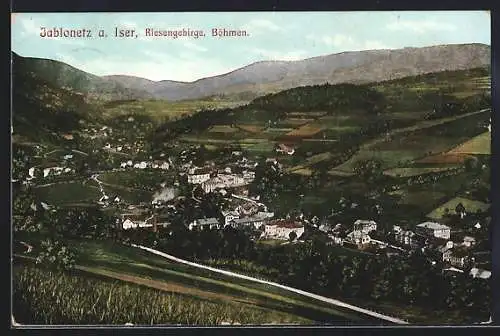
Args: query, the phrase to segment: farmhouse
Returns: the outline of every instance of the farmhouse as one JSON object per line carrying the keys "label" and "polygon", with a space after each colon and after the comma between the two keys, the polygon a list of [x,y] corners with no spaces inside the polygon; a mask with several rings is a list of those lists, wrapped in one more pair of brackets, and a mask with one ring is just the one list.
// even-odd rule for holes
{"label": "farmhouse", "polygon": [[220,225],[219,226],[219,221],[215,218],[203,218],[201,219],[197,219],[190,223],[189,226],[189,230],[192,230],[196,228],[199,229],[203,230],[208,229],[218,229]]}
{"label": "farmhouse", "polygon": [[293,231],[298,239],[304,232],[305,228],[301,223],[293,221],[285,220],[276,220],[265,225],[265,229],[263,233],[263,237],[264,236],[277,239],[282,239],[286,240],[290,239],[290,235]]}
{"label": "farmhouse", "polygon": [[163,219],[159,220],[158,216],[152,215],[148,216],[144,213],[138,212],[133,212],[135,213],[123,214],[122,215],[121,225],[124,230],[140,228],[150,228],[156,231],[158,227],[165,227],[170,224]]}
{"label": "farmhouse", "polygon": [[211,170],[210,170],[206,168],[200,168],[196,169],[190,169],[188,176],[188,183],[193,184],[200,184],[205,182],[209,180],[211,175]]}
{"label": "farmhouse", "polygon": [[444,239],[450,239],[450,234],[451,232],[450,227],[434,222],[423,222],[425,223],[418,224],[417,227],[417,232],[425,235],[428,236]]}

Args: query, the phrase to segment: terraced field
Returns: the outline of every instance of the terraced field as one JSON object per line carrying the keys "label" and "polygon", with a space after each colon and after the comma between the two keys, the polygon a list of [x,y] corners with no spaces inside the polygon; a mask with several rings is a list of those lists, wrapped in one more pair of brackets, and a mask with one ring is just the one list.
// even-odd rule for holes
{"label": "terraced field", "polygon": [[441,205],[426,216],[429,218],[439,220],[446,214],[446,209],[448,209],[450,213],[454,213],[457,206],[460,202],[464,206],[467,212],[473,213],[477,211],[483,211],[487,210],[490,205],[483,202],[478,201],[465,198],[461,197],[456,197]]}
{"label": "terraced field", "polygon": [[491,132],[486,132],[481,134],[449,151],[447,154],[456,155],[491,155]]}
{"label": "terraced field", "polygon": [[458,116],[433,120],[428,120],[420,122],[413,126],[396,129],[391,131],[386,135],[367,142],[362,145],[360,149],[351,159],[332,169],[331,173],[334,174],[340,171],[348,174],[352,173],[357,162],[368,159],[375,159],[381,161],[384,169],[409,166],[412,162],[418,161],[426,157],[430,157],[450,150],[462,142],[470,137],[469,133],[476,135],[480,128],[473,126],[478,125],[489,117],[486,110],[482,110]]}

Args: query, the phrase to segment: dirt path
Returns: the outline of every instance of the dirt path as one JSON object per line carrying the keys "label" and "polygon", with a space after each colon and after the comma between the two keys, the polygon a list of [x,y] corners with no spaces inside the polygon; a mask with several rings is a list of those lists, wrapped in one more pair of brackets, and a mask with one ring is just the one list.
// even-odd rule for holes
{"label": "dirt path", "polygon": [[256,305],[260,303],[255,300],[251,300],[239,297],[235,297],[228,295],[202,290],[192,287],[183,286],[178,284],[154,280],[112,271],[82,266],[76,266],[75,268],[79,270],[111,278],[145,286],[163,291],[181,294],[196,296],[201,298],[231,301],[238,301],[238,302],[252,305]]}
{"label": "dirt path", "polygon": [[256,278],[240,274],[203,265],[192,262],[146,247],[138,245],[132,244],[132,246],[147,251],[151,253],[179,263],[203,269],[233,277],[268,285],[279,288],[327,303],[337,307],[341,307],[345,309],[387,321],[397,324],[408,324],[408,322],[397,318],[385,315],[366,309],[359,307],[334,299],[329,298],[305,291],[277,283]]}

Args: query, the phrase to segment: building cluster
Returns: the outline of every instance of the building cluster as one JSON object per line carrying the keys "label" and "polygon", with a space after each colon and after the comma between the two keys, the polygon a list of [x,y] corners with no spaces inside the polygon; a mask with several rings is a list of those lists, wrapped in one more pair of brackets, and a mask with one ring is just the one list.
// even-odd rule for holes
{"label": "building cluster", "polygon": [[125,169],[129,168],[140,169],[155,169],[168,170],[170,167],[170,163],[166,161],[157,160],[149,161],[141,161],[135,162],[131,160],[129,160],[120,163],[120,168]]}
{"label": "building cluster", "polygon": [[206,194],[218,190],[236,188],[245,186],[251,183],[255,178],[255,172],[249,168],[255,168],[254,163],[249,166],[245,165],[238,165],[237,167],[240,172],[238,173],[232,171],[236,170],[229,165],[221,170],[216,169],[214,165],[208,165],[204,167],[193,167],[189,165],[184,165],[187,171],[187,181],[191,184],[199,184]]}
{"label": "building cluster", "polygon": [[484,252],[477,252],[474,248],[477,242],[473,236],[453,233],[450,227],[436,222],[427,221],[416,225],[415,230],[406,230],[395,224],[389,235],[382,239],[377,239],[377,222],[370,220],[356,220],[351,229],[347,230],[340,223],[334,226],[325,224],[319,226],[319,230],[328,234],[332,244],[354,247],[361,250],[374,249],[381,249],[386,250],[388,254],[420,250],[431,256],[433,265],[439,263],[443,265],[443,270],[462,272],[466,269],[472,267],[471,274],[475,277],[488,278],[491,272],[485,268],[490,267],[484,256]]}

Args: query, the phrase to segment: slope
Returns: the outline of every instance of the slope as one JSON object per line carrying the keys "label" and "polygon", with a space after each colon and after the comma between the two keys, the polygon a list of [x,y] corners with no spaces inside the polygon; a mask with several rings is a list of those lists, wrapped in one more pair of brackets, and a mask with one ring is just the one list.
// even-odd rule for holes
{"label": "slope", "polygon": [[60,88],[40,78],[39,74],[34,72],[30,66],[20,58],[14,58],[12,65],[12,120],[14,135],[17,137],[21,136],[26,139],[37,142],[57,142],[61,134],[81,128],[81,122],[94,122],[100,120],[97,108],[88,102],[83,94]]}
{"label": "slope", "polygon": [[23,66],[27,70],[36,73],[38,77],[57,87],[66,88],[85,94],[92,98],[103,100],[138,99],[139,98],[150,98],[153,96],[144,90],[127,88],[116,81],[100,77],[83,71],[62,62],[46,59],[22,57],[13,52],[12,54],[13,62]]}

